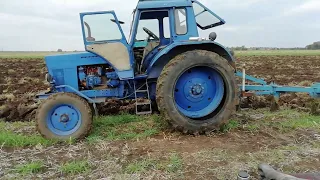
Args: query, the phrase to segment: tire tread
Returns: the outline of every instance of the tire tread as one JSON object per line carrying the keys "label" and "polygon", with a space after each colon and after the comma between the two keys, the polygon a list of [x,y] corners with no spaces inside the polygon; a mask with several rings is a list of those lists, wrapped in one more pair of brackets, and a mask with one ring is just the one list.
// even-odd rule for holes
{"label": "tire tread", "polygon": [[[191,57],[195,57],[199,55],[202,56],[210,57],[211,59],[215,59],[219,61],[228,61],[216,53],[210,51],[202,50],[193,50],[191,51],[187,51],[183,53],[176,56],[166,64],[161,73],[159,77],[157,82],[156,95],[157,95],[156,99],[160,112],[163,116],[166,121],[176,130],[180,131],[185,134],[192,134],[197,135],[200,133],[206,133],[213,130],[219,130],[221,126],[228,122],[230,116],[223,117],[219,124],[215,125],[210,125],[207,123],[203,123],[199,129],[191,129],[187,127],[183,124],[171,119],[168,113],[170,110],[166,108],[164,97],[165,96],[164,89],[164,84],[168,77],[169,72],[173,70],[173,67],[177,66],[178,64],[183,62],[184,58],[187,56]],[[237,102],[235,98],[234,102],[225,107],[229,111],[232,113],[235,112],[235,109]],[[227,66],[223,68],[229,73],[234,73],[234,70],[230,64],[226,62]],[[235,79],[233,85],[236,89]],[[235,88],[235,95],[237,92]]]}

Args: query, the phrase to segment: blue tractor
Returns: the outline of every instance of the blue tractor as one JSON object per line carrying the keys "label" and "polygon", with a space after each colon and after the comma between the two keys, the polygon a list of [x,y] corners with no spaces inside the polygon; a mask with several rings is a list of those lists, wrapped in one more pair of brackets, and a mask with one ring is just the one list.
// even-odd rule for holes
{"label": "blue tractor", "polygon": [[[37,128],[42,135],[50,139],[66,139],[73,138],[77,139],[85,137],[90,132],[93,116],[97,111],[96,104],[104,102],[111,98],[136,100],[136,114],[148,114],[152,112],[151,102],[155,102],[164,118],[177,130],[187,133],[198,134],[216,129],[228,121],[239,103],[240,88],[236,84],[235,75],[243,76],[247,79],[260,82],[261,86],[242,86],[251,90],[257,90],[262,94],[276,94],[280,93],[271,85],[263,84],[263,80],[258,80],[235,71],[235,60],[231,52],[219,43],[215,42],[216,34],[211,32],[208,39],[200,38],[198,30],[205,30],[225,24],[224,20],[202,4],[196,0],[140,0],[134,12],[129,35],[127,40],[121,26],[125,22],[119,21],[114,11],[90,12],[80,13],[81,24],[86,52],[50,56],[44,57],[48,71],[46,78],[51,85],[50,91],[38,95],[38,99],[44,99],[37,112],[36,116]],[[315,90],[311,88],[315,96],[319,95]]]}

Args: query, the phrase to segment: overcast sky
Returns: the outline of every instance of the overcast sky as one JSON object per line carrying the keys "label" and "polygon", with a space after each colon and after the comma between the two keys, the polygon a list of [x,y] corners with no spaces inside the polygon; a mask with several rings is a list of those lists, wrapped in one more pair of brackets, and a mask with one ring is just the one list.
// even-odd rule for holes
{"label": "overcast sky", "polygon": [[[64,50],[84,50],[81,33],[79,12],[95,11],[115,10],[119,19],[126,22],[123,28],[127,35],[130,24],[132,10],[136,7],[137,0],[0,0],[0,49],[13,51],[20,50],[32,51],[41,50],[56,50],[60,48]],[[216,31],[218,35],[217,41],[227,46],[240,46],[244,45],[248,47],[257,46],[280,47],[303,47],[315,41],[320,41],[320,0],[199,0],[204,4],[226,20],[227,24],[205,32],[199,33],[205,38],[210,31]]]}

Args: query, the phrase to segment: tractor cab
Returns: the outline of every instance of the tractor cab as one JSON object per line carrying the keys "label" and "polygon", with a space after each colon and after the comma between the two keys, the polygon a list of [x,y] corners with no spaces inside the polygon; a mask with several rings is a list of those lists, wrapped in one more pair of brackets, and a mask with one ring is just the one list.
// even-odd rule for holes
{"label": "tractor cab", "polygon": [[226,22],[199,2],[191,0],[140,0],[134,12],[129,34],[127,40],[121,25],[125,22],[119,21],[114,11],[90,12],[80,14],[82,24],[83,38],[86,50],[95,54],[106,60],[119,74],[120,79],[133,78],[138,74],[144,74],[157,54],[164,50],[170,44],[182,42],[191,41],[199,38],[198,28],[205,30],[225,23]]}

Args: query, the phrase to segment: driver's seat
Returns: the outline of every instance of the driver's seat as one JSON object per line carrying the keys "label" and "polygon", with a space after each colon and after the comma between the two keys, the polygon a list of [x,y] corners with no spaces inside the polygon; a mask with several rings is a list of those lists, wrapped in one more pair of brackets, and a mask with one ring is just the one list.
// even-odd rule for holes
{"label": "driver's seat", "polygon": [[143,57],[143,61],[147,55],[154,49],[158,46],[159,46],[160,42],[158,41],[151,41],[149,42],[148,42],[146,47],[144,48]]}
{"label": "driver's seat", "polygon": [[141,61],[140,72],[142,72],[144,63],[146,59],[146,58],[150,52],[151,52],[160,45],[160,42],[158,41],[149,41],[144,49],[143,56]]}

